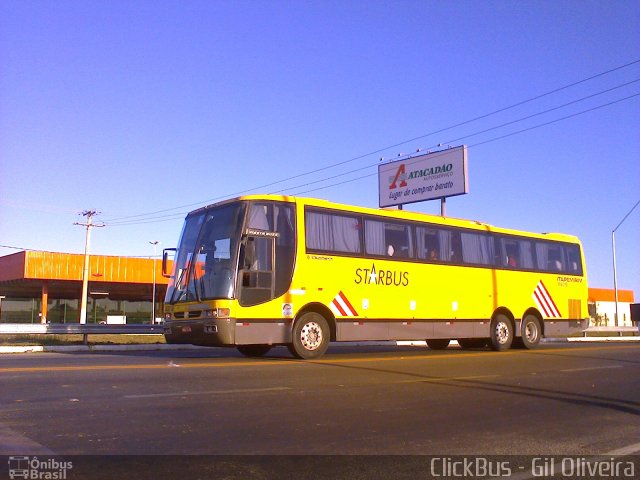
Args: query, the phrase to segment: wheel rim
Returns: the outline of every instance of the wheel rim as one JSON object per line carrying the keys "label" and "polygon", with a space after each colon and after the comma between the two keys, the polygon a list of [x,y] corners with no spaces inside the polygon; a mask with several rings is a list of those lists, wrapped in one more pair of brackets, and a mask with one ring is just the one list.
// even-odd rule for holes
{"label": "wheel rim", "polygon": [[538,328],[535,322],[528,322],[525,327],[525,336],[526,338],[529,343],[533,343],[537,341],[538,335]]}
{"label": "wheel rim", "polygon": [[496,324],[495,333],[495,337],[499,344],[505,344],[508,342],[510,335],[509,331],[509,327],[506,323],[501,321]]}
{"label": "wheel rim", "polygon": [[311,351],[317,349],[322,344],[323,340],[323,334],[322,329],[318,323],[314,322],[308,322],[302,327],[300,337],[301,343],[305,349]]}

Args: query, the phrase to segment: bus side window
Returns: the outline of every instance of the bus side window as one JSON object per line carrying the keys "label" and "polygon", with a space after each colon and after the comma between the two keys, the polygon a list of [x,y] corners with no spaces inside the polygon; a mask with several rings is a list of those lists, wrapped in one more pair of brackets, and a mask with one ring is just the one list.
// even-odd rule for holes
{"label": "bus side window", "polygon": [[307,210],[305,213],[306,248],[310,251],[317,251],[323,253],[340,253],[361,254],[361,223],[359,217],[352,215],[345,215]]}
{"label": "bus side window", "polygon": [[566,247],[567,252],[567,256],[569,263],[568,267],[570,272],[574,274],[580,275],[582,274],[582,270],[580,254],[580,248],[576,245],[570,245]]}
{"label": "bus side window", "polygon": [[405,224],[385,223],[385,237],[389,246],[388,249],[388,253],[391,252],[389,256],[394,256],[400,258],[412,258],[413,256],[411,226]]}
{"label": "bus side window", "polygon": [[397,258],[411,258],[413,254],[411,230],[410,226],[406,224],[394,223],[390,223],[382,221],[365,219],[365,253],[372,255],[385,256]]}
{"label": "bus side window", "polygon": [[463,260],[465,264],[476,265],[493,265],[495,257],[495,249],[493,237],[480,232],[465,232],[460,234],[462,246]]}
{"label": "bus side window", "polygon": [[537,265],[540,270],[548,272],[555,272],[559,273],[565,271],[565,262],[563,253],[564,249],[562,245],[550,242],[541,241],[536,243],[536,249]]}
{"label": "bus side window", "polygon": [[438,231],[434,229],[430,229],[422,227],[416,227],[417,240],[418,258],[422,260],[426,260],[430,262],[436,262],[440,260],[441,252]]}
{"label": "bus side window", "polygon": [[462,264],[463,260],[462,249],[462,245],[461,234],[456,231],[451,232],[451,253],[449,259],[451,263],[458,264]]}
{"label": "bus side window", "polygon": [[564,271],[564,264],[562,258],[563,256],[561,247],[557,247],[549,248],[548,257],[548,269],[552,271],[557,271],[561,272]]}
{"label": "bus side window", "polygon": [[502,238],[503,248],[503,261],[502,265],[508,268],[516,268],[520,266],[520,258],[518,245],[518,241],[516,240]]}

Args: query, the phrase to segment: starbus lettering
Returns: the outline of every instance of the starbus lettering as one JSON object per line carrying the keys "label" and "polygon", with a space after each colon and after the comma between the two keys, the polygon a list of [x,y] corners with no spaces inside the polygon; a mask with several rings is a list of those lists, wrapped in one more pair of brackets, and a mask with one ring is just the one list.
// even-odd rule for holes
{"label": "starbus lettering", "polygon": [[371,268],[357,268],[355,272],[355,277],[354,282],[359,285],[360,284],[370,285],[372,284],[386,286],[403,286],[405,287],[409,285],[409,272],[396,270],[377,270],[374,263]]}
{"label": "starbus lettering", "polygon": [[446,173],[450,172],[453,168],[453,164],[444,164],[441,166],[431,167],[419,170],[415,170],[410,172],[408,178],[411,179]]}

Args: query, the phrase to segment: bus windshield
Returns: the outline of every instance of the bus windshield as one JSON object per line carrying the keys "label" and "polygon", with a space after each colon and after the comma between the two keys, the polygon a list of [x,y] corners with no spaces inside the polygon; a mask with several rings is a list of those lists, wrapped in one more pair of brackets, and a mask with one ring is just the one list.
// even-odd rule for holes
{"label": "bus windshield", "polygon": [[184,301],[201,301],[205,300],[233,298],[240,235],[245,206],[239,202],[210,209],[206,209],[188,217],[185,224],[174,263],[173,272],[167,292],[166,303],[173,304]]}

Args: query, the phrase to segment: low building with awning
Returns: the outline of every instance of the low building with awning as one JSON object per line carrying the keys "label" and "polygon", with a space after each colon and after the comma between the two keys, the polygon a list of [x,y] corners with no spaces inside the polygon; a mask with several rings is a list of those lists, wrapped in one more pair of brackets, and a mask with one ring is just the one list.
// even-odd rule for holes
{"label": "low building with awning", "polygon": [[[84,255],[64,253],[27,250],[0,257],[0,323],[79,323],[82,291]],[[162,303],[166,292],[168,279],[162,276],[162,268],[160,259],[114,256],[90,255],[89,262],[87,308],[87,323],[150,323],[152,319],[152,299],[155,284],[155,316],[158,320],[162,315]]]}
{"label": "low building with awning", "polygon": [[589,296],[588,301],[593,326],[632,326],[631,310],[631,306],[634,302],[634,293],[632,290],[618,289],[617,294],[617,309],[618,317],[616,320],[616,293],[614,289],[596,288],[588,288],[588,294]]}

